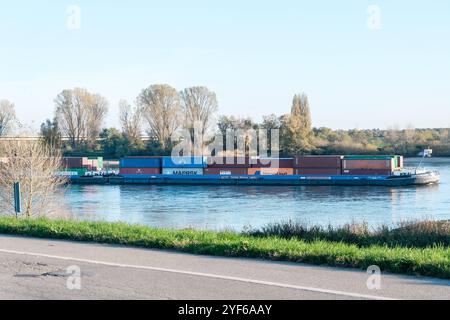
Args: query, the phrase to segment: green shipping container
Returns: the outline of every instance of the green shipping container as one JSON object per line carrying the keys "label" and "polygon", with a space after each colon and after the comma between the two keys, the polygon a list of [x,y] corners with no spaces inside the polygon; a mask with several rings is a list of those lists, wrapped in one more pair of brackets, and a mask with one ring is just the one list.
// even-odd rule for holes
{"label": "green shipping container", "polygon": [[104,167],[104,161],[103,157],[98,157],[98,169],[103,169]]}
{"label": "green shipping container", "polygon": [[59,175],[68,176],[78,176],[80,177],[85,175],[88,170],[85,168],[69,168],[65,169],[60,169],[58,173]]}

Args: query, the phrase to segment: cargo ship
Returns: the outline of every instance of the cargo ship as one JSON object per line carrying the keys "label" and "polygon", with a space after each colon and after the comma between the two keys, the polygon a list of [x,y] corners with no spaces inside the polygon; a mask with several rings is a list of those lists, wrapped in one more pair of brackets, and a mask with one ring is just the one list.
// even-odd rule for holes
{"label": "cargo ship", "polygon": [[[70,177],[71,182],[77,184],[163,184],[206,185],[301,185],[378,186],[388,186],[395,187],[417,185],[426,185],[439,183],[440,179],[439,172],[416,168],[410,169],[404,167],[402,156],[393,155],[379,156],[359,156],[355,155],[341,156],[299,156],[289,158],[233,157],[127,157],[120,159],[118,172],[102,171],[95,173],[86,171],[83,175],[83,168],[71,168],[65,167],[63,172]],[[66,164],[84,164],[88,165],[89,159],[66,159],[62,162]],[[95,164],[103,163],[101,159],[96,159]]]}

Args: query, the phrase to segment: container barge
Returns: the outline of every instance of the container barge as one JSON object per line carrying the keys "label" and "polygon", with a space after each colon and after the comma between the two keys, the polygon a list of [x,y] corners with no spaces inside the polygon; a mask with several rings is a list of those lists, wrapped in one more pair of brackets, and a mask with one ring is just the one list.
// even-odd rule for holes
{"label": "container barge", "polygon": [[[396,187],[418,185],[426,185],[439,183],[440,177],[439,172],[420,169],[408,169],[403,167],[403,157],[399,156],[296,156],[292,158],[265,158],[237,157],[233,158],[211,157],[128,157],[121,159],[118,173],[74,175],[70,177],[70,181],[75,184],[139,184],[206,185],[259,185],[294,186],[314,185],[319,186],[383,186]],[[67,160],[64,163],[79,163],[79,161]],[[71,169],[65,168],[66,173]]]}

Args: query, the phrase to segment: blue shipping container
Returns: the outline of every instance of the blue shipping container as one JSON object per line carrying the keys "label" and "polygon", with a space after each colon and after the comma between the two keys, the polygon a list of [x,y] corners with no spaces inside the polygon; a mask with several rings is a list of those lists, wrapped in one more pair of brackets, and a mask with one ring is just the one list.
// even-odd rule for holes
{"label": "blue shipping container", "polygon": [[161,168],[161,158],[122,158],[120,161],[120,168]]}
{"label": "blue shipping container", "polygon": [[192,156],[190,157],[163,157],[162,162],[162,167],[165,168],[206,168],[207,164],[206,160],[204,157],[196,156],[197,157]]}

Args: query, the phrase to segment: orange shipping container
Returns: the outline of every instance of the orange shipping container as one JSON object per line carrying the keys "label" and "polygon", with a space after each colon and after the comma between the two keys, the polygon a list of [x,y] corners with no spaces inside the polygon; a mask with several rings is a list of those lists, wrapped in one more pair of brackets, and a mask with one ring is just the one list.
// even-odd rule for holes
{"label": "orange shipping container", "polygon": [[292,175],[294,174],[294,169],[292,168],[249,168],[248,170],[248,174],[251,175],[279,175],[283,176]]}

